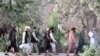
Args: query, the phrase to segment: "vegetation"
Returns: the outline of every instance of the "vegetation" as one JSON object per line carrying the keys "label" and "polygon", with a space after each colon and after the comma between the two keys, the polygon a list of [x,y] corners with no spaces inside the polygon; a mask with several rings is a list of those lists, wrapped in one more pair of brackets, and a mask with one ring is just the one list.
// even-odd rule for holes
{"label": "vegetation", "polygon": [[5,51],[7,47],[6,44],[7,41],[5,37],[1,40],[0,41],[0,52]]}
{"label": "vegetation", "polygon": [[49,21],[49,25],[57,28],[58,20],[57,22],[57,17],[56,13],[52,13],[50,16]]}
{"label": "vegetation", "polygon": [[100,50],[96,48],[89,48],[88,46],[84,46],[85,52],[84,51],[83,56],[99,56],[100,54]]}
{"label": "vegetation", "polygon": [[[56,39],[58,43],[57,44],[57,48],[58,52],[65,52],[66,50],[65,51],[67,44],[67,42],[65,38],[64,37],[64,33],[58,30],[58,28],[57,28],[59,24],[61,24],[64,31],[68,30],[73,26],[77,28],[76,32],[79,33],[79,32],[82,28],[82,26],[86,26],[86,29],[84,29],[85,33],[85,41],[89,41],[88,35],[89,29],[90,31],[93,27],[97,27],[99,35],[100,33],[100,28],[99,30],[100,26],[99,24],[100,22],[100,0],[73,0],[75,1],[71,0],[46,0],[48,1],[44,0],[5,0],[5,2],[1,3],[0,4],[0,29],[4,27],[1,26],[5,26],[7,25],[3,25],[5,24],[9,25],[10,24],[12,23],[16,25],[18,29],[17,35],[16,39],[17,37],[17,45],[21,44],[22,35],[23,29],[24,31],[24,26],[27,25],[32,27],[35,26],[38,28],[38,37],[40,40],[39,45],[40,43],[40,48],[43,48],[44,46],[45,45],[41,45],[44,43],[43,34],[46,30],[47,25],[48,26],[52,26],[55,27],[55,32],[54,34]],[[0,51],[5,51],[6,47],[7,38],[8,36],[7,37],[8,32],[4,37],[1,38],[0,43]],[[87,55],[91,55],[92,51],[93,51],[93,55],[98,52],[96,49],[88,48],[89,49],[85,50],[84,54],[85,56]],[[8,29],[7,29],[8,31],[10,30]],[[7,26],[7,28],[8,27],[10,26]],[[77,37],[79,36],[78,34]],[[91,53],[88,53],[89,52]]]}

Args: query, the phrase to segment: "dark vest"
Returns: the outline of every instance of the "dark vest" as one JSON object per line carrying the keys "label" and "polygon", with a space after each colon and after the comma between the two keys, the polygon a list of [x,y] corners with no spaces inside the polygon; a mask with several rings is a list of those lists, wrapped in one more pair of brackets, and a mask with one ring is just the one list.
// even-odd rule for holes
{"label": "dark vest", "polygon": [[25,31],[25,39],[24,39],[26,44],[27,42],[28,44],[28,40],[29,34],[28,36],[28,31]]}
{"label": "dark vest", "polygon": [[11,41],[16,41],[16,31],[13,29],[10,30],[9,39]]}
{"label": "dark vest", "polygon": [[53,42],[53,41],[50,37],[50,33],[46,32],[44,36],[44,37],[46,41]]}
{"label": "dark vest", "polygon": [[83,45],[84,43],[84,31],[82,30],[79,35],[79,45]]}
{"label": "dark vest", "polygon": [[[33,35],[31,33],[31,42],[33,43],[37,43],[37,42]],[[36,31],[35,33],[35,34],[37,38]]]}

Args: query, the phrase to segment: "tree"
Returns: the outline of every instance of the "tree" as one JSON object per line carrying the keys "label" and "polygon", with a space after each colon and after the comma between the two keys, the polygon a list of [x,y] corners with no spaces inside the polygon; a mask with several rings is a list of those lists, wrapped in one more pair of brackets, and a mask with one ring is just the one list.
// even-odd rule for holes
{"label": "tree", "polygon": [[[63,23],[63,20],[67,20],[65,21],[70,23],[66,25],[66,26],[70,28],[71,24],[72,23],[73,23],[72,25],[74,25],[75,26],[74,24],[76,24],[75,23],[75,21],[74,23],[72,22],[71,21],[71,20],[74,21],[77,20],[78,21],[76,21],[76,23],[80,21],[81,22],[80,26],[81,26],[86,26],[86,30],[87,32],[85,37],[88,39],[87,37],[89,36],[87,35],[90,29],[91,30],[94,26],[95,28],[97,24],[96,23],[97,21],[97,17],[95,13],[96,12],[98,11],[94,9],[98,6],[99,6],[97,0],[56,0],[56,5],[54,10],[58,15],[59,18],[58,19],[59,22]],[[76,26],[78,29],[81,29],[81,27],[78,27],[77,24],[76,25]]]}
{"label": "tree", "polygon": [[34,2],[31,0],[10,0],[6,3],[0,4],[0,6],[1,12],[0,10],[2,18],[0,18],[5,20],[1,20],[5,22],[19,23],[25,23],[25,22],[30,20],[28,15],[28,11],[29,7],[31,4],[32,3]]}

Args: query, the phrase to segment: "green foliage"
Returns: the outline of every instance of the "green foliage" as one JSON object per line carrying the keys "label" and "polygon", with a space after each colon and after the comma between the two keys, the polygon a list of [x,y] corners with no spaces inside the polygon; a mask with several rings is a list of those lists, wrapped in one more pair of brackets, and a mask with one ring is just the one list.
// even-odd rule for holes
{"label": "green foliage", "polygon": [[25,25],[24,24],[20,24],[18,30],[16,34],[17,38],[16,37],[17,41],[17,46],[21,44],[22,43],[21,38],[22,40],[22,34],[24,30]]}
{"label": "green foliage", "polygon": [[98,56],[98,50],[93,48],[89,48],[88,50],[84,52],[83,56]]}
{"label": "green foliage", "polygon": [[100,49],[98,49],[96,55],[96,56],[100,56]]}
{"label": "green foliage", "polygon": [[89,45],[84,45],[83,48],[84,52],[85,51],[89,48]]}
{"label": "green foliage", "polygon": [[49,18],[49,24],[50,26],[57,27],[58,22],[57,18],[57,14],[56,13],[52,13]]}
{"label": "green foliage", "polygon": [[100,0],[98,0],[97,1],[100,5]]}
{"label": "green foliage", "polygon": [[100,51],[100,50],[96,48],[88,48],[90,47],[86,45],[85,47],[84,45],[85,53],[84,51],[83,56],[99,56],[100,54],[99,55]]}
{"label": "green foliage", "polygon": [[[38,15],[38,12],[37,11],[38,11],[38,6],[37,5],[39,5],[39,3],[36,2],[37,0],[10,0],[7,3],[0,4],[0,12],[2,13],[0,15],[2,14],[2,17],[0,17],[0,19],[4,19],[0,21],[1,22],[1,21],[4,21],[4,22],[10,22],[13,23],[13,22],[16,23],[18,25],[18,23],[24,24],[23,23],[28,23],[28,24],[31,24],[37,20],[38,21],[36,17],[39,17],[39,16],[37,16]],[[34,8],[35,10],[29,8]],[[35,13],[33,13],[34,11]],[[7,17],[5,18],[5,17]],[[37,11],[36,10],[37,10]],[[33,14],[32,13],[33,13]],[[37,13],[37,14],[36,14]],[[4,20],[5,19],[5,20]],[[7,20],[6,19],[7,19]]]}
{"label": "green foliage", "polygon": [[19,24],[19,26],[17,34],[19,36],[21,36],[23,31],[24,31],[25,24]]}
{"label": "green foliage", "polygon": [[54,35],[54,36],[57,41],[57,51],[60,52],[65,52],[66,51],[66,47],[68,42],[67,41],[64,37],[64,33],[60,32],[61,31],[56,31]]}
{"label": "green foliage", "polygon": [[7,40],[7,36],[6,36],[0,39],[0,52],[5,51],[6,51],[7,46],[6,45]]}

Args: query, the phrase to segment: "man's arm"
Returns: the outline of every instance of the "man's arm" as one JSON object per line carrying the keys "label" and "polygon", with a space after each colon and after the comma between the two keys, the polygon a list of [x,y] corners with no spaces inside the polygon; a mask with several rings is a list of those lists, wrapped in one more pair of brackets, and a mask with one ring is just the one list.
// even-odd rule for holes
{"label": "man's arm", "polygon": [[22,39],[22,44],[25,43],[25,32],[23,32]]}
{"label": "man's arm", "polygon": [[50,38],[55,42],[56,42],[55,37],[54,39],[53,33],[50,33]]}
{"label": "man's arm", "polygon": [[39,40],[36,36],[35,32],[32,32],[33,37],[34,35],[35,41],[36,39],[39,43]]}

